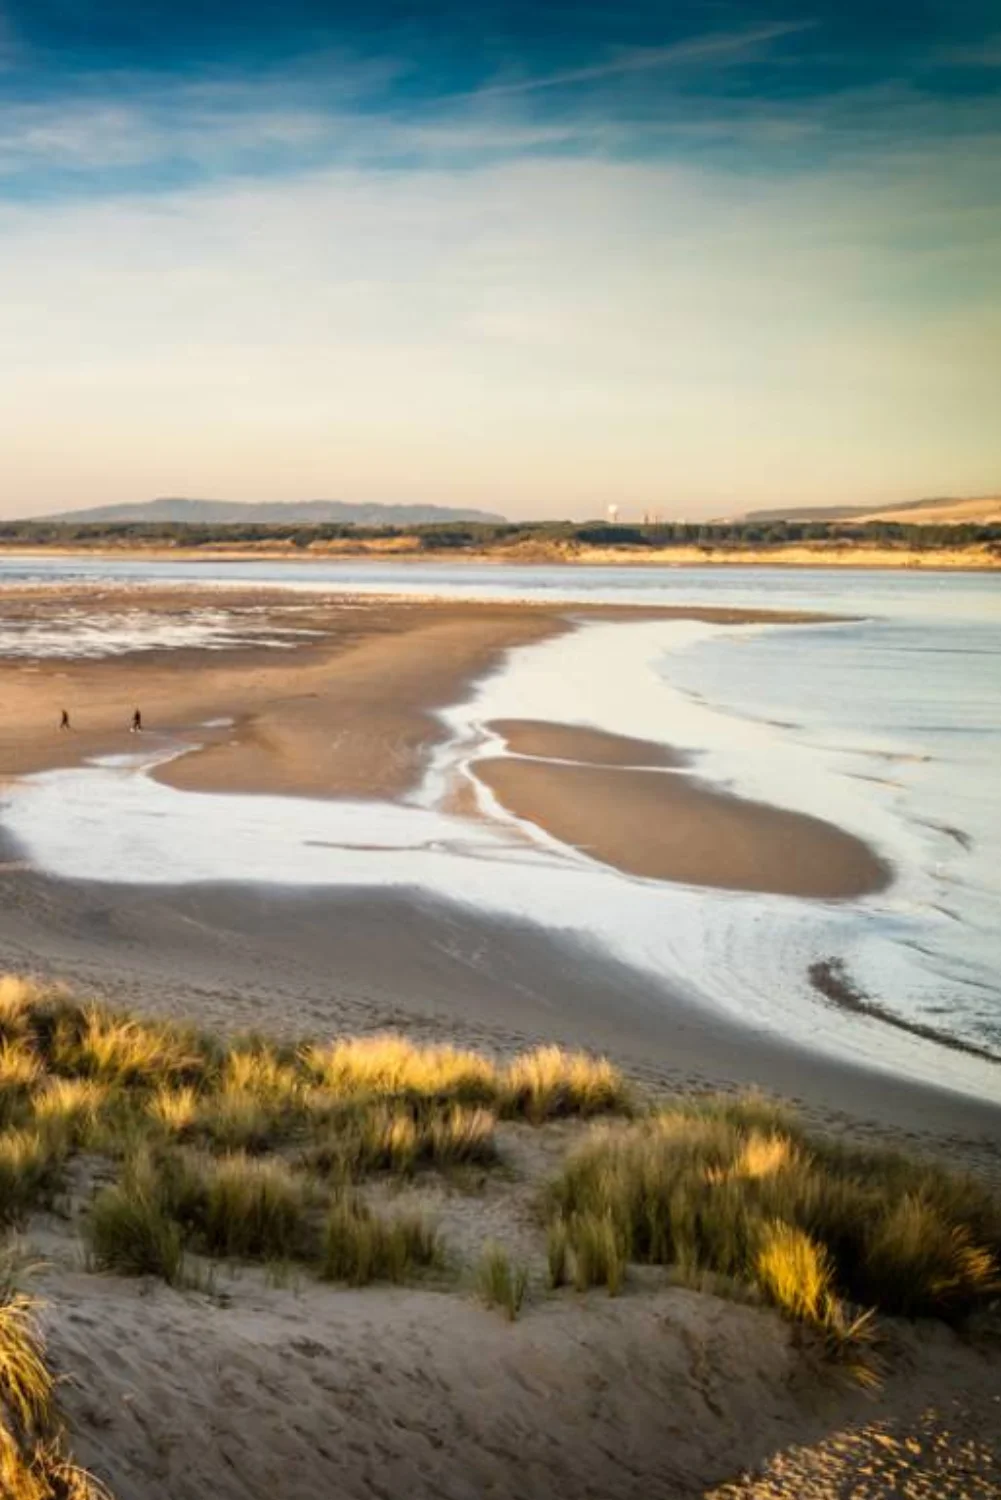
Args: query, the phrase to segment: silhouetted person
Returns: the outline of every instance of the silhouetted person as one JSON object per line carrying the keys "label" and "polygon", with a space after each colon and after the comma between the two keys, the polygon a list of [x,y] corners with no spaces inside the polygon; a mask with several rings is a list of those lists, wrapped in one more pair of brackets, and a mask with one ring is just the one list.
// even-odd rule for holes
{"label": "silhouetted person", "polygon": [[69,730],[71,727],[69,713],[65,708],[61,710],[60,725],[59,724],[60,730]]}
{"label": "silhouetted person", "polygon": [[131,732],[134,733],[142,732],[142,719],[140,710],[137,707],[134,711],[131,722]]}

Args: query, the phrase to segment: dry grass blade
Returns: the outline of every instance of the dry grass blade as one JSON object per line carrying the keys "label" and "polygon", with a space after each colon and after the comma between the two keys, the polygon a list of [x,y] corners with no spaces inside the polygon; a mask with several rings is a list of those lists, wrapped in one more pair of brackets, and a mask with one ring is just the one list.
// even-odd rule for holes
{"label": "dry grass blade", "polygon": [[52,1423],[54,1380],[45,1363],[40,1332],[37,1323],[38,1301],[18,1292],[0,1306],[0,1404],[21,1434],[29,1434],[46,1430]]}

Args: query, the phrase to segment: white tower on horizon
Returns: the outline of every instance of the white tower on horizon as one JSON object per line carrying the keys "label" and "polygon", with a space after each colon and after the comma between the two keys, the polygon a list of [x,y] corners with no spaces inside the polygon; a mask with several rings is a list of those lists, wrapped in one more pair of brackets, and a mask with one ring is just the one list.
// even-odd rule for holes
{"label": "white tower on horizon", "polygon": [[609,504],[607,507],[607,516],[609,524],[613,525],[617,523],[619,512],[619,506],[616,504]]}

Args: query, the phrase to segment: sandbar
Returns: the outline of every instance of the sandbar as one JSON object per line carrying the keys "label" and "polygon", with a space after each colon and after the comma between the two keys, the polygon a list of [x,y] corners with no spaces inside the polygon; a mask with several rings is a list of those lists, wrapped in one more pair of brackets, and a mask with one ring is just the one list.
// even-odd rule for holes
{"label": "sandbar", "polygon": [[893,877],[890,867],[864,842],[824,820],[723,793],[690,775],[627,768],[614,764],[569,764],[510,756],[482,758],[474,763],[475,774],[510,811],[599,860],[634,875],[695,885],[825,899],[856,898],[885,888]]}

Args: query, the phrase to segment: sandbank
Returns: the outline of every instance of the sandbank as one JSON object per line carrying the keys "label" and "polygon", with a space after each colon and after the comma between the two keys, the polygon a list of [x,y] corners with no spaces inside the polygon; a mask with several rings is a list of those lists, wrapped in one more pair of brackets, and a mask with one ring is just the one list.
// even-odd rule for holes
{"label": "sandbank", "polygon": [[[892,870],[865,843],[826,821],[720,792],[690,775],[626,768],[621,761],[598,764],[562,763],[510,756],[477,759],[473,770],[506,808],[562,841],[630,874],[688,884],[824,899],[856,898],[887,887]],[[578,743],[569,729],[560,738],[568,752],[577,743],[579,762],[588,759],[587,730]],[[633,752],[625,744],[618,753],[625,759]]]}

